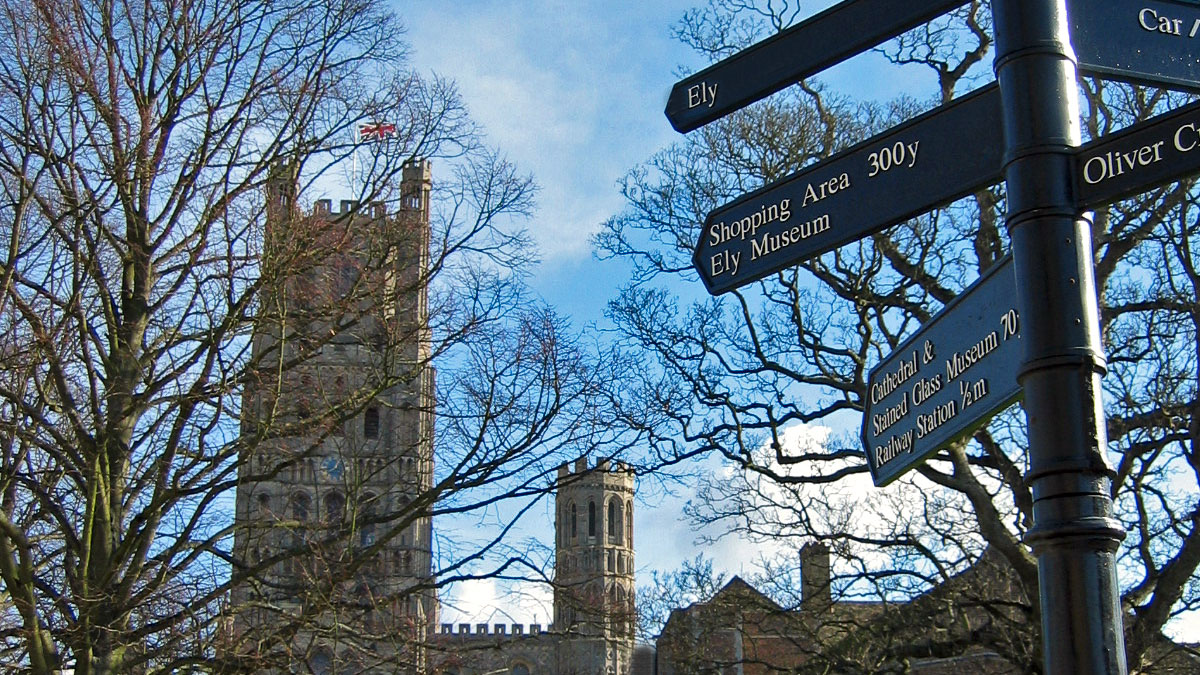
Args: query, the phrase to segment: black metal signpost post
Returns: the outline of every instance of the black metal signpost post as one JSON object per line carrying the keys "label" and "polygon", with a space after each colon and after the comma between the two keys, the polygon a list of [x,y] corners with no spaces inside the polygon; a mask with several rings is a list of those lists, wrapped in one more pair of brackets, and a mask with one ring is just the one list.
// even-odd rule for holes
{"label": "black metal signpost post", "polygon": [[1073,192],[1073,162],[1080,139],[1076,66],[1070,49],[1065,0],[992,0],[997,49],[994,68],[1002,93],[1006,153],[1007,221],[1014,258],[1025,355],[1019,377],[1024,393],[1030,461],[1027,477],[1033,494],[1033,525],[1026,537],[1038,560],[1045,673],[1119,675],[1127,672],[1115,555],[1125,532],[1115,517],[1110,490],[1112,471],[1105,457],[1107,441],[1101,402],[1101,378],[1106,366],[1101,346],[1089,222],[1082,217]]}
{"label": "black metal signpost post", "polygon": [[[998,265],[880,364],[869,377],[863,440],[873,478],[884,485],[953,439],[960,438],[1017,397],[1025,396],[1034,523],[1026,538],[1038,559],[1045,673],[1052,675],[1123,675],[1127,670],[1114,554],[1125,535],[1114,513],[1100,382],[1106,366],[1100,340],[1090,224],[1082,211],[1200,170],[1200,102],[1183,107],[1081,147],[1073,36],[1084,72],[1138,81],[1200,89],[1200,3],[1175,0],[1071,0],[1069,20],[1066,0],[992,0],[997,50],[995,64],[1003,131],[1002,176],[1006,183],[1012,262]],[[723,293],[953,199],[996,180],[995,90],[988,88],[925,115],[714,211],[705,223],[693,261],[711,294]],[[678,83],[666,113],[677,130],[689,131],[961,4],[955,0],[849,0]],[[970,151],[948,159],[937,154],[951,135],[971,134]],[[1017,370],[1019,386],[1004,377]]]}

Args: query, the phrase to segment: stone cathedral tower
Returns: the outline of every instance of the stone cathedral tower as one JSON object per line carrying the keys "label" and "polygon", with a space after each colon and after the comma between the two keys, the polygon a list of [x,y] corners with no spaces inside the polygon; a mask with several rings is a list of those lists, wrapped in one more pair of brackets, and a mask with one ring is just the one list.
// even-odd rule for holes
{"label": "stone cathedral tower", "polygon": [[[317,201],[312,213],[297,213],[294,178],[280,177],[270,187],[262,269],[266,289],[251,349],[258,378],[247,385],[243,403],[242,437],[248,441],[241,457],[236,503],[234,629],[239,654],[305,664],[314,672],[373,672],[386,663],[386,672],[417,672],[425,669],[422,644],[437,619],[437,602],[431,582],[431,520],[418,506],[432,488],[434,374],[429,362],[429,339],[424,278],[429,234],[430,165],[418,161],[404,168],[401,205],[390,214],[383,204]],[[273,630],[288,635],[263,648],[262,638]]]}
{"label": "stone cathedral tower", "polygon": [[586,458],[580,458],[573,467],[562,466],[558,471],[556,501],[556,568],[554,610],[554,627],[565,636],[558,649],[559,674],[627,675],[632,655],[635,626],[635,598],[633,532],[633,507],[634,485],[632,472],[620,464],[613,466],[604,460],[589,470]]}

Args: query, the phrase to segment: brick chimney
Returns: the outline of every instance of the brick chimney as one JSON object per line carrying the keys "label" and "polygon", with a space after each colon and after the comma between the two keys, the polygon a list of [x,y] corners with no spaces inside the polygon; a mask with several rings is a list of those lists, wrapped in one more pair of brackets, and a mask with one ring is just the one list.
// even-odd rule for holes
{"label": "brick chimney", "polygon": [[805,545],[800,551],[802,580],[802,604],[810,609],[825,610],[831,606],[831,598],[830,577],[831,573],[830,552],[828,546],[820,542],[816,542]]}

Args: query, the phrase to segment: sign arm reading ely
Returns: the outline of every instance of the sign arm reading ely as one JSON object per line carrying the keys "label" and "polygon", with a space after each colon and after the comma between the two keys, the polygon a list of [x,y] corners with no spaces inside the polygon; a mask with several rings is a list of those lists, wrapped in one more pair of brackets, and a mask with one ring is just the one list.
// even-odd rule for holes
{"label": "sign arm reading ely", "polygon": [[665,113],[674,128],[681,132],[690,131],[763,98],[963,4],[966,0],[857,0],[838,4],[813,17],[749,47],[677,83],[671,91]]}

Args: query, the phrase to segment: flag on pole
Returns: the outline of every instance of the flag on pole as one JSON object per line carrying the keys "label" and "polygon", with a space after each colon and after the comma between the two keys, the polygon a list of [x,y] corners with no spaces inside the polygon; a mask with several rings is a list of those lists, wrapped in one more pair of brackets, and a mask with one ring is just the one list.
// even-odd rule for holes
{"label": "flag on pole", "polygon": [[383,122],[370,122],[366,123],[360,123],[358,129],[360,141],[373,140],[381,140],[395,134],[396,128],[394,124]]}

